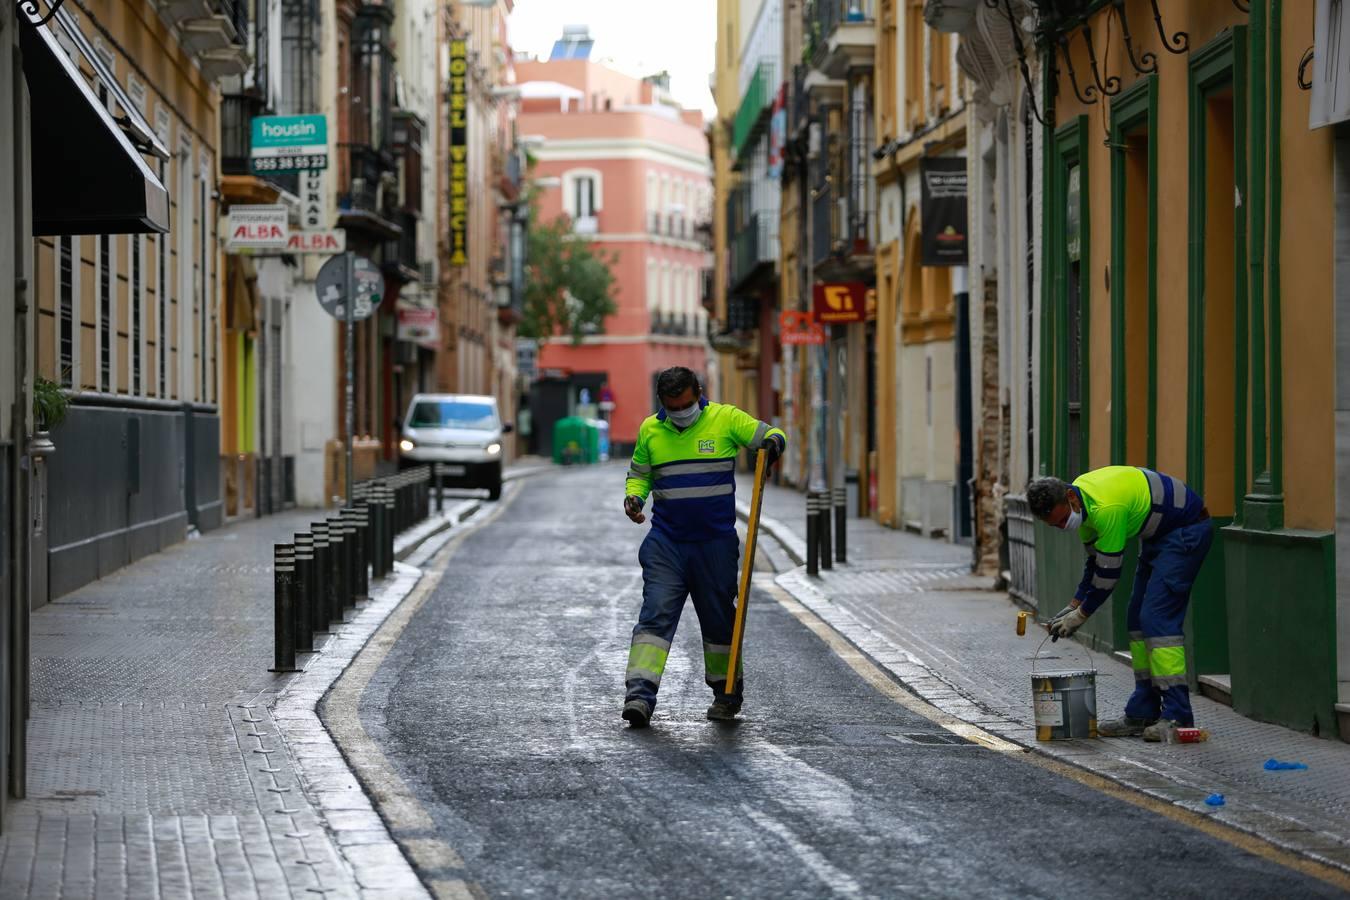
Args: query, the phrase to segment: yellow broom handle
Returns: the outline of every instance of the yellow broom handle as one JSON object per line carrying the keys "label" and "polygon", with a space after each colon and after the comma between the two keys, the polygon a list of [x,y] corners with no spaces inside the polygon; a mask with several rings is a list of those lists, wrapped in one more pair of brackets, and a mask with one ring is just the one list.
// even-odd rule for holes
{"label": "yellow broom handle", "polygon": [[746,614],[756,551],[757,535],[765,476],[767,471],[765,450],[761,449],[757,451],[755,475],[745,546],[745,553],[739,585],[737,605],[732,640],[729,655],[726,694],[733,694],[735,689]]}

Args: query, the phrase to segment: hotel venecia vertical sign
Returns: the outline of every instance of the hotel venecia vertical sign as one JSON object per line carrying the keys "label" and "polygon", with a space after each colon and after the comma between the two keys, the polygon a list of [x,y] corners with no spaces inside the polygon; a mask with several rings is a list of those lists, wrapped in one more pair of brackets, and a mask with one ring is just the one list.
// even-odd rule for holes
{"label": "hotel venecia vertical sign", "polygon": [[467,61],[467,42],[461,38],[450,41],[449,114],[450,131],[449,150],[450,160],[449,197],[450,211],[449,224],[450,252],[449,265],[453,267],[467,267],[468,223],[468,181],[467,152],[468,148],[467,93],[468,66]]}

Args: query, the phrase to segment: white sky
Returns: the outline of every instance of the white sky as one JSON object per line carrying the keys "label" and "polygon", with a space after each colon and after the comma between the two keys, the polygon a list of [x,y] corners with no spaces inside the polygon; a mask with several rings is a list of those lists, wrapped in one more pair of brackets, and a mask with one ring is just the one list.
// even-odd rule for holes
{"label": "white sky", "polygon": [[671,77],[671,93],[684,107],[702,109],[709,118],[716,110],[708,84],[715,60],[716,0],[529,0],[517,0],[509,25],[511,47],[545,59],[566,25],[588,25],[595,44],[590,58],[631,75],[642,76],[668,69]]}

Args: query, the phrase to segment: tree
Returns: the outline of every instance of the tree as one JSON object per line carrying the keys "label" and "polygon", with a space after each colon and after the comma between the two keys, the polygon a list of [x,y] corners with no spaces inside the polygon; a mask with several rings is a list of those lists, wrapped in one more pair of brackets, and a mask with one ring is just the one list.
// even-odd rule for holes
{"label": "tree", "polygon": [[604,318],[618,311],[615,301],[616,287],[611,267],[617,262],[617,255],[594,247],[587,241],[573,234],[570,220],[562,215],[547,223],[539,222],[536,207],[532,204],[526,256],[526,280],[522,318],[517,333],[523,337],[542,339],[561,334],[570,334],[574,343],[581,343],[585,335],[603,332]]}

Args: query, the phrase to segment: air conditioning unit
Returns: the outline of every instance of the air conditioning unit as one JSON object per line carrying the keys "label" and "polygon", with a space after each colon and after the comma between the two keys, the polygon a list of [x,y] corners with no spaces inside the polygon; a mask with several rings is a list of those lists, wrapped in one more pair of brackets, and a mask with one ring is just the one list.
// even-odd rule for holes
{"label": "air conditioning unit", "polygon": [[437,268],[436,259],[419,262],[419,284],[423,292],[435,296],[438,287]]}

